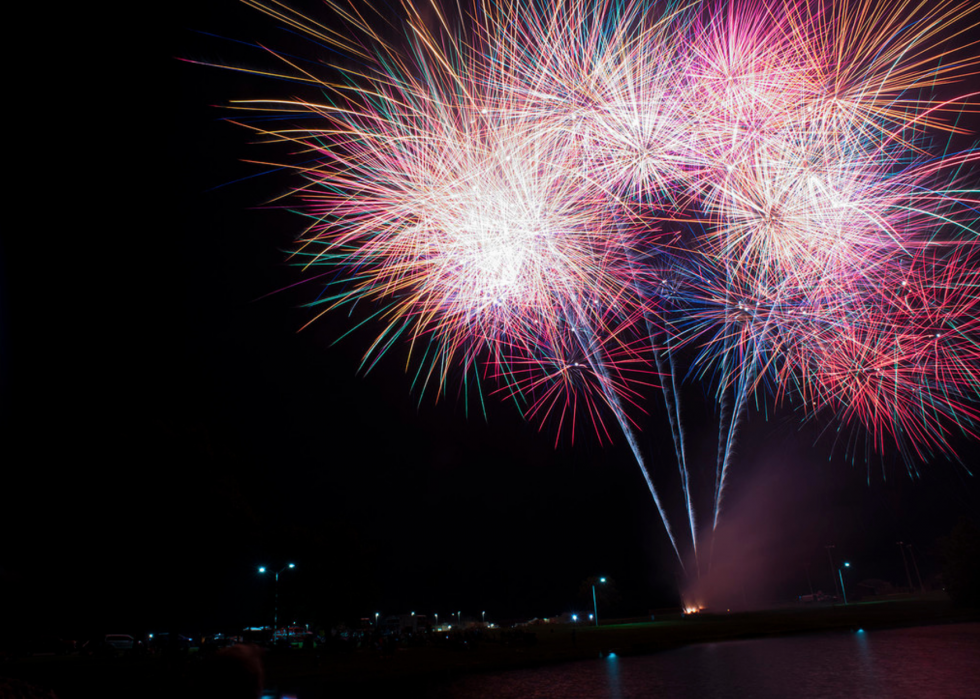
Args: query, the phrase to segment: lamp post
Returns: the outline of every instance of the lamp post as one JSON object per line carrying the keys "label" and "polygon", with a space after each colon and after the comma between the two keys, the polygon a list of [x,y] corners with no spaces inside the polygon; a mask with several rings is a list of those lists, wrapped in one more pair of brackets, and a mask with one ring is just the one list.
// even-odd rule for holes
{"label": "lamp post", "polygon": [[837,586],[837,581],[833,579],[834,564],[833,563],[833,557],[830,550],[836,547],[833,545],[827,545],[824,547],[827,551],[828,555],[828,559],[830,563],[830,567],[832,574],[832,582],[836,589]]}
{"label": "lamp post", "polygon": [[[597,606],[596,594],[595,589],[595,582],[592,585],[592,590],[594,606],[594,614],[595,626],[598,627],[599,625]],[[600,577],[599,582],[603,584],[607,581],[605,577]]]}
{"label": "lamp post", "polygon": [[905,544],[917,575],[918,580],[921,593],[925,595],[925,590],[924,586],[918,566],[912,549],[912,544]]}
{"label": "lamp post", "polygon": [[484,623],[485,623],[485,616],[486,612],[482,610],[481,615],[481,622]]}
{"label": "lamp post", "polygon": [[850,566],[849,562],[844,562],[843,566],[838,568],[838,573],[840,580],[841,589],[845,605],[846,606],[848,604],[846,595],[846,591],[844,587],[844,582],[842,576],[842,571],[844,567],[848,567]]}
{"label": "lamp post", "polygon": [[900,541],[895,543],[900,549],[901,555],[902,553],[903,562],[907,576],[909,594],[913,592],[913,586],[907,559],[905,553],[905,546],[904,542]]}
{"label": "lamp post", "polygon": [[[285,566],[275,573],[275,596],[274,619],[274,635],[278,627],[278,582],[280,573],[286,570],[295,568],[295,564],[290,563]],[[263,566],[258,569],[259,574],[263,574],[267,572],[267,568]]]}
{"label": "lamp post", "polygon": [[379,625],[379,614],[377,611],[375,614],[375,625],[377,629]]}

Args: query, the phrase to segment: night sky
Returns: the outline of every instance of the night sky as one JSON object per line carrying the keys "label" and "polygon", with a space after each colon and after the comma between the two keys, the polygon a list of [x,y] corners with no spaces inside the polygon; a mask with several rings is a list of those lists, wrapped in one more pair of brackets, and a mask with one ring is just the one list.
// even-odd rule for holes
{"label": "night sky", "polygon": [[[611,445],[585,432],[556,440],[554,426],[525,423],[513,406],[487,394],[485,418],[476,399],[413,393],[401,348],[365,375],[358,365],[373,335],[371,326],[334,342],[369,309],[331,314],[299,333],[323,284],[286,262],[287,251],[304,224],[298,216],[262,206],[295,183],[288,174],[242,161],[272,157],[219,106],[240,97],[284,96],[304,88],[183,62],[179,59],[270,67],[272,59],[231,40],[264,42],[314,56],[315,50],[240,3],[167,3],[153,31],[99,50],[99,84],[77,137],[87,143],[59,155],[82,161],[70,187],[57,176],[58,160],[47,162],[46,182],[65,191],[65,213],[35,212],[30,237],[4,234],[0,339],[3,465],[2,625],[69,634],[163,630],[203,631],[269,622],[271,586],[255,569],[297,563],[279,582],[283,614],[322,622],[409,611],[506,619],[586,609],[579,587],[588,576],[610,575],[620,592],[614,610],[628,615],[678,603],[679,568],[633,457],[610,417]],[[851,462],[818,423],[805,426],[785,407],[768,416],[751,412],[732,465],[726,539],[715,554],[743,571],[734,581],[748,600],[787,601],[807,592],[807,564],[814,588],[831,589],[825,545],[852,562],[854,581],[875,577],[904,585],[904,568],[895,541],[913,543],[923,579],[939,573],[936,541],[962,517],[980,513],[978,480],[944,459],[925,465],[914,481],[895,458]],[[703,387],[687,386],[683,407],[700,493],[711,491],[717,419]],[[672,508],[680,504],[670,435],[660,395],[651,389],[640,442]],[[980,451],[965,439],[959,453],[971,465]]]}

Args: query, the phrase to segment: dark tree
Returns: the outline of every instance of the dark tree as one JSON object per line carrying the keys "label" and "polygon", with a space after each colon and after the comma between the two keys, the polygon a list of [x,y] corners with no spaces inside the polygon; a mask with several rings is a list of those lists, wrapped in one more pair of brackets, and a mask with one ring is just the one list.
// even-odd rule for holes
{"label": "dark tree", "polygon": [[980,606],[980,529],[970,520],[963,518],[953,529],[950,534],[939,542],[943,565],[943,578],[946,590],[954,604],[961,606]]}

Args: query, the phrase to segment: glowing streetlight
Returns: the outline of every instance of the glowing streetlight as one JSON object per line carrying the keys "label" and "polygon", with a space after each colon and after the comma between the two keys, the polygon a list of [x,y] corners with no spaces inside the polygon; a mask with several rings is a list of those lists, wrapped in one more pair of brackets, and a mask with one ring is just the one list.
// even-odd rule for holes
{"label": "glowing streetlight", "polygon": [[[295,568],[295,564],[290,563],[285,566],[275,573],[275,596],[274,619],[274,634],[278,627],[278,582],[280,573],[286,570]],[[260,574],[263,574],[267,572],[266,566],[261,566],[257,569]]]}

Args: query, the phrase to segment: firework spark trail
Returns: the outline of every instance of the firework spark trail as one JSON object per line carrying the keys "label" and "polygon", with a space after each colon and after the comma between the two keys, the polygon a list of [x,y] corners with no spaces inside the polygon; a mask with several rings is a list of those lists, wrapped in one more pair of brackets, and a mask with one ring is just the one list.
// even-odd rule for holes
{"label": "firework spark trail", "polygon": [[[696,567],[699,571],[696,518],[690,494],[690,480],[686,457],[685,441],[680,412],[680,398],[678,394],[675,361],[670,345],[670,328],[667,329],[663,349],[657,347],[653,339],[656,335],[656,330],[648,319],[647,328],[661,381],[662,391],[670,425],[675,451],[691,536],[693,553]],[[664,354],[666,354],[666,368],[664,362]]]}
{"label": "firework spark trail", "polygon": [[[732,450],[735,443],[735,436],[745,412],[746,402],[753,379],[752,374],[754,362],[743,363],[740,366],[735,385],[735,402],[727,428],[720,426],[719,439],[720,461],[718,465],[714,503],[713,532],[717,529]],[[723,432],[724,434],[724,449],[720,448]]]}
{"label": "firework spark trail", "polygon": [[[718,400],[721,410],[718,429],[718,446],[716,463],[712,533],[717,529],[732,450],[734,446],[739,425],[744,415],[747,397],[753,390],[753,374],[756,364],[756,356],[747,361],[743,353],[749,352],[755,355],[758,349],[753,341],[746,342],[738,340],[747,334],[743,328],[729,328],[724,339],[725,352],[722,361],[721,377],[718,388]],[[752,314],[754,309],[747,308],[742,302],[737,302],[737,311],[730,315]],[[729,390],[732,390],[734,404],[730,406],[728,398]],[[739,324],[738,320],[729,322],[731,327]]]}
{"label": "firework spark trail", "polygon": [[[700,573],[697,536],[696,517],[690,494],[690,479],[687,465],[684,433],[680,413],[680,400],[677,387],[677,374],[674,356],[670,346],[670,337],[673,329],[667,315],[672,309],[666,308],[664,312],[665,339],[662,347],[657,340],[660,334],[659,327],[653,322],[649,300],[644,310],[644,323],[651,351],[654,356],[661,381],[661,389],[668,417],[687,513],[696,570]],[[655,287],[666,285],[666,279],[660,279],[658,285],[655,279]],[[637,283],[638,290],[643,285]],[[638,292],[643,299],[645,294]],[[669,299],[664,299],[669,304]]]}
{"label": "firework spark trail", "polygon": [[[653,499],[682,570],[686,567],[660,496],[647,468],[642,452],[638,445],[633,427],[622,406],[616,393],[608,388],[612,383],[603,357],[597,352],[586,351],[586,355],[602,386],[609,406],[612,410],[631,449]],[[578,324],[574,327],[574,331],[584,349],[594,344],[591,339],[594,334],[579,306],[573,298],[573,305]]]}
{"label": "firework spark trail", "polygon": [[[632,427],[629,423],[615,395],[611,393],[608,397],[609,403],[632,450],[652,496],[682,570],[685,568],[682,557],[659,494],[647,469],[641,452],[636,442],[636,438]],[[597,369],[601,374],[605,369],[599,364]]]}

